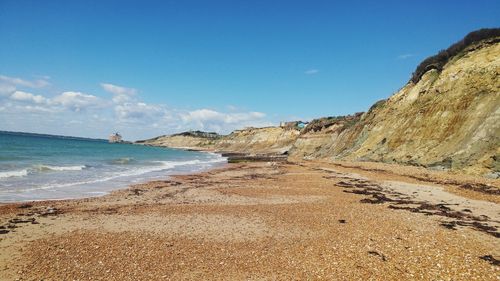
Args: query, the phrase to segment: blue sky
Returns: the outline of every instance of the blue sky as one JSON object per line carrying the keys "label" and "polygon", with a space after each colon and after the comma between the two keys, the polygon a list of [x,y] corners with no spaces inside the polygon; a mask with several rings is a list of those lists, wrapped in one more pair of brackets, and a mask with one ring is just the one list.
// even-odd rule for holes
{"label": "blue sky", "polygon": [[455,42],[469,32],[480,28],[500,26],[500,1],[425,1],[166,1],[14,1],[0,0],[0,130],[10,130],[97,137],[105,137],[112,131],[120,131],[130,140],[191,129],[213,130],[224,133],[243,126],[262,126],[276,124],[281,120],[308,119],[324,116],[342,115],[366,110],[376,101],[388,97],[404,85],[420,61]]}

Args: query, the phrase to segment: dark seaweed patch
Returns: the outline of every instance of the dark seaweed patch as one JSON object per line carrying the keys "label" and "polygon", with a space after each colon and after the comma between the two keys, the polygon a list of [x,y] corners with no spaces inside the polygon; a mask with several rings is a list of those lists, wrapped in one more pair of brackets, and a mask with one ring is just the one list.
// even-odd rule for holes
{"label": "dark seaweed patch", "polygon": [[433,204],[421,201],[415,201],[398,192],[384,190],[381,186],[369,181],[361,179],[344,179],[335,185],[344,188],[342,192],[367,196],[369,198],[364,198],[360,200],[361,203],[378,204],[390,203],[388,208],[399,210],[404,210],[416,213],[420,213],[429,216],[440,216],[455,220],[451,221],[442,222],[441,226],[451,230],[456,230],[458,226],[468,227],[486,233],[495,237],[500,237],[500,232],[498,232],[496,227],[486,224],[489,218],[485,216],[473,216],[471,210],[467,209],[460,211],[453,210],[448,206],[451,204]]}
{"label": "dark seaweed patch", "polygon": [[384,262],[388,260],[387,259],[385,255],[380,253],[376,251],[368,251],[369,254],[380,257]]}
{"label": "dark seaweed patch", "polygon": [[488,262],[493,265],[498,266],[500,265],[500,260],[496,259],[491,255],[487,255],[483,256],[479,257],[479,258]]}

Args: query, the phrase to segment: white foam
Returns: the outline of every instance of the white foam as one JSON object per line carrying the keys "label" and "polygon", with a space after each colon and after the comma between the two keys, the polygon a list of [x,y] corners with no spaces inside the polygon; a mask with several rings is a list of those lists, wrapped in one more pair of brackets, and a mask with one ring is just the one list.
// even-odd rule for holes
{"label": "white foam", "polygon": [[195,160],[183,161],[152,161],[155,163],[160,163],[161,165],[157,166],[138,168],[120,172],[104,177],[87,181],[81,181],[68,183],[58,184],[53,184],[40,186],[35,188],[27,189],[25,191],[41,190],[46,189],[52,189],[57,188],[74,186],[81,185],[86,185],[104,182],[119,178],[128,177],[134,177],[149,173],[156,172],[173,169],[178,166],[193,165],[198,165],[211,164],[224,162],[227,160],[222,157],[214,159],[210,159],[206,161]]}
{"label": "white foam", "polygon": [[160,163],[162,166],[170,168],[173,168],[177,166],[192,165],[198,164],[202,162],[199,160],[190,160],[188,161],[151,161],[154,163]]}
{"label": "white foam", "polygon": [[59,166],[43,165],[40,165],[36,166],[36,169],[42,171],[77,171],[82,170],[87,167],[84,165],[66,166]]}
{"label": "white foam", "polygon": [[26,169],[11,171],[0,172],[0,179],[6,178],[17,177],[24,177],[31,173],[35,171],[41,171],[39,172],[48,171],[77,171],[82,170],[87,167],[85,165],[67,166],[59,166],[41,165],[37,165],[32,169]]}
{"label": "white foam", "polygon": [[152,161],[155,163],[160,163],[164,166],[166,167],[173,168],[179,166],[193,165],[202,164],[208,164],[225,162],[228,159],[221,157],[218,158],[210,159],[203,161],[196,159],[197,160],[181,161]]}
{"label": "white foam", "polygon": [[2,178],[19,177],[23,177],[28,175],[28,169],[24,169],[22,170],[12,171],[0,172],[0,179]]}

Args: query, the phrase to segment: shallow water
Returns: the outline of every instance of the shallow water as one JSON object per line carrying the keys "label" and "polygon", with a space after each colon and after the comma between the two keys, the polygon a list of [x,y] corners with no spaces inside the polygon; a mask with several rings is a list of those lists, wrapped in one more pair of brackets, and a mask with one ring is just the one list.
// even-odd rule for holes
{"label": "shallow water", "polygon": [[77,198],[102,195],[114,189],[125,187],[131,184],[153,179],[165,178],[170,174],[200,171],[226,162],[225,158],[215,154],[127,144],[110,144],[104,140],[77,139],[55,136],[45,136],[0,132],[0,202],[9,202],[35,200]]}

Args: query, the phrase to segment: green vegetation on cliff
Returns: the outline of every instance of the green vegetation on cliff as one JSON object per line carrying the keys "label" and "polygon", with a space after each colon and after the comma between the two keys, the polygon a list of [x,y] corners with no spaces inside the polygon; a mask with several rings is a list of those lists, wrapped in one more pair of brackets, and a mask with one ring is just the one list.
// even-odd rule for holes
{"label": "green vegetation on cliff", "polygon": [[485,28],[475,31],[471,32],[468,34],[461,40],[452,45],[445,50],[441,50],[438,54],[427,58],[420,63],[413,74],[411,80],[415,84],[419,82],[424,73],[432,69],[436,69],[439,73],[443,69],[444,65],[454,57],[458,55],[462,52],[468,47],[474,44],[483,40],[490,39],[494,39],[487,43],[493,44],[500,42],[500,28]]}

